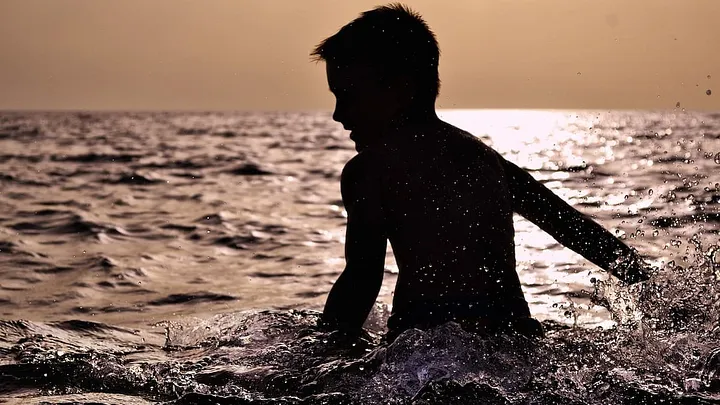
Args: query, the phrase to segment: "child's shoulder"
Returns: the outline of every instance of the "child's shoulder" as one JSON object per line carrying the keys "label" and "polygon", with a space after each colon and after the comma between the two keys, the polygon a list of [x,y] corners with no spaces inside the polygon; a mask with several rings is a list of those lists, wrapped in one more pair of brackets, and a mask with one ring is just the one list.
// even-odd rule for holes
{"label": "child's shoulder", "polygon": [[493,148],[486,144],[478,137],[465,130],[461,129],[447,123],[444,129],[445,135],[443,138],[447,140],[446,145],[452,152],[467,155],[474,160],[487,160],[494,163],[498,160],[499,155]]}
{"label": "child's shoulder", "polygon": [[358,153],[349,160],[345,165],[343,169],[343,173],[347,172],[351,173],[359,171],[363,171],[373,166],[372,163],[377,161],[380,156],[378,151],[374,149],[368,149]]}
{"label": "child's shoulder", "polygon": [[355,182],[360,179],[368,179],[374,177],[375,174],[381,173],[380,167],[384,158],[381,150],[373,149],[367,149],[357,154],[348,161],[343,168],[341,175],[341,182]]}

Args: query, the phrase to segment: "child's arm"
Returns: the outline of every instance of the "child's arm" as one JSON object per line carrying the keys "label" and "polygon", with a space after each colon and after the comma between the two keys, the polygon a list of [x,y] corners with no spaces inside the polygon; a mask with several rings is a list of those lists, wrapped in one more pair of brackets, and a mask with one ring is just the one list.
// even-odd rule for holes
{"label": "child's arm", "polygon": [[513,200],[513,210],[537,225],[563,245],[573,250],[600,267],[610,272],[620,279],[630,284],[647,280],[649,276],[647,266],[633,249],[629,247],[601,226],[568,204],[525,171],[514,164],[501,157]]}
{"label": "child's arm", "polygon": [[372,176],[373,164],[361,154],[351,160],[344,168],[341,179],[341,189],[343,200],[348,216],[345,247],[346,267],[330,291],[321,320],[322,326],[331,329],[338,329],[352,334],[359,333],[374,303],[382,284],[387,243],[387,239],[384,229],[377,176]]}

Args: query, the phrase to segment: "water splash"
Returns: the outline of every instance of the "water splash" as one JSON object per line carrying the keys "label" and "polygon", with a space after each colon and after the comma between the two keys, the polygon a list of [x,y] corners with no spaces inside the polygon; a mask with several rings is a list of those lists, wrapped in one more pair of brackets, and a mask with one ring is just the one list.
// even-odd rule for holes
{"label": "water splash", "polygon": [[[370,403],[411,404],[436,404],[462,400],[497,404],[716,403],[720,402],[720,339],[715,308],[706,306],[718,302],[716,245],[705,249],[698,244],[694,264],[687,267],[669,265],[645,286],[628,289],[607,280],[596,282],[598,301],[608,305],[618,323],[616,328],[591,330],[546,322],[547,338],[535,341],[519,336],[480,337],[464,331],[452,322],[427,331],[407,330],[391,344],[382,344],[379,335],[369,330],[359,341],[350,341],[337,334],[321,332],[313,328],[320,313],[313,311],[250,311],[159,324],[164,330],[164,340],[141,344],[138,331],[119,330],[104,324],[1,322],[5,344],[0,372],[10,379],[0,389],[11,394],[20,389],[35,389],[39,395],[81,395],[84,400],[95,400],[109,393],[171,404],[210,403],[303,404]],[[688,282],[669,283],[666,278],[689,277]]]}

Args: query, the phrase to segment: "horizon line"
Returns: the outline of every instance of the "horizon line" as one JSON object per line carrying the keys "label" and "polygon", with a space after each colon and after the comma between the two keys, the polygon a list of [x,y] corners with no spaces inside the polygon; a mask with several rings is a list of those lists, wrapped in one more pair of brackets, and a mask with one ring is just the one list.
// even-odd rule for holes
{"label": "horizon line", "polygon": [[[77,109],[73,108],[63,109],[51,109],[30,108],[26,109],[0,109],[0,114],[9,113],[66,113],[70,114],[117,113],[284,113],[332,113],[333,109],[214,109],[136,109]],[[512,108],[502,107],[484,108],[436,108],[436,111],[500,111],[505,112],[509,111],[570,112],[598,112],[603,111],[614,112],[661,112],[668,113],[705,112],[709,113],[720,112],[720,108],[716,109],[686,109],[681,107],[667,108]]]}

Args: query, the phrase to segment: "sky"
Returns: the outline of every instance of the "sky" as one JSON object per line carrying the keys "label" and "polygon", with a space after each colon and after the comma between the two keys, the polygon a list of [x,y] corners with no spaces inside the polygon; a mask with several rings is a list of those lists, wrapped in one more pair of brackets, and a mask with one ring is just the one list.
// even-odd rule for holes
{"label": "sky", "polygon": [[[330,110],[334,101],[327,89],[324,66],[310,61],[309,54],[313,46],[367,9],[383,3],[378,1],[287,0],[0,0],[0,110]],[[441,48],[440,73],[442,84],[438,108],[634,109],[674,109],[679,101],[682,108],[720,111],[720,0],[411,0],[404,2],[423,16],[436,34]]]}

